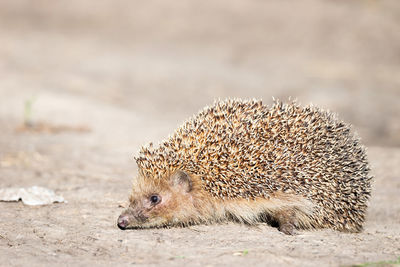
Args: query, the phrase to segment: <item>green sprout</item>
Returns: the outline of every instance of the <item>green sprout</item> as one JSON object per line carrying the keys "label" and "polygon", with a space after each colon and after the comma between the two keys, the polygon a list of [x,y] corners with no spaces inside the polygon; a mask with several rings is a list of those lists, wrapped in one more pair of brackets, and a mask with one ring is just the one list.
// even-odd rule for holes
{"label": "green sprout", "polygon": [[382,261],[376,262],[370,262],[359,264],[351,265],[354,267],[366,267],[368,266],[375,267],[373,266],[377,267],[382,266],[380,267],[387,266],[395,266],[400,265],[400,257],[399,257],[395,260]]}
{"label": "green sprout", "polygon": [[32,115],[32,108],[34,101],[35,103],[35,98],[31,98],[25,101],[24,110],[24,125],[27,127],[31,127],[33,126]]}

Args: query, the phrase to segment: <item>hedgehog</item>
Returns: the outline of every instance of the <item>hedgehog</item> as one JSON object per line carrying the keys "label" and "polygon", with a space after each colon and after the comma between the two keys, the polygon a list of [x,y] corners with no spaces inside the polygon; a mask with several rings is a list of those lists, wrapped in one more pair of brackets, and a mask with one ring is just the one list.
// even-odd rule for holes
{"label": "hedgehog", "polygon": [[371,176],[364,145],[360,144],[360,139],[350,126],[339,119],[336,114],[311,105],[303,107],[295,101],[283,102],[276,100],[272,106],[263,105],[261,100],[228,99],[223,101],[217,101],[211,106],[205,108],[187,121],[165,140],[156,146],[151,143],[142,147],[135,159],[138,167],[138,173],[133,182],[133,189],[129,199],[129,207],[118,217],[117,226],[121,229],[130,229],[153,228],[218,223],[231,221],[252,225],[263,223],[274,225],[284,234],[295,234],[298,230],[327,228],[347,232],[358,232],[362,230],[371,190]]}

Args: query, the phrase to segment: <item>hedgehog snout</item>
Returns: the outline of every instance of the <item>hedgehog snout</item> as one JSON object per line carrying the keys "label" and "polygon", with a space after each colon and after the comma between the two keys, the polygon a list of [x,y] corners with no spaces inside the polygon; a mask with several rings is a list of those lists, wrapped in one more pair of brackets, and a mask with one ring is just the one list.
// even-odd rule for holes
{"label": "hedgehog snout", "polygon": [[122,212],[117,221],[117,225],[120,229],[124,230],[130,228],[134,228],[144,223],[148,220],[148,216],[145,214],[144,210],[139,207],[134,208],[130,207],[129,208]]}
{"label": "hedgehog snout", "polygon": [[129,224],[129,216],[124,214],[121,214],[118,219],[117,221],[117,225],[121,230],[125,230]]}

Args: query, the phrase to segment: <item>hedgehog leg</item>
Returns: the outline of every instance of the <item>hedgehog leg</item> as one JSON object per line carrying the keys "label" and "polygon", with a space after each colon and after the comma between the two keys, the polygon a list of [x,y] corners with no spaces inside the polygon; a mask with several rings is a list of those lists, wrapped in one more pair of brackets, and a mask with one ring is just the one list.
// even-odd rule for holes
{"label": "hedgehog leg", "polygon": [[278,230],[288,235],[293,235],[296,233],[295,231],[298,225],[298,221],[297,219],[295,210],[291,209],[287,209],[276,212],[274,217],[277,222],[279,223]]}

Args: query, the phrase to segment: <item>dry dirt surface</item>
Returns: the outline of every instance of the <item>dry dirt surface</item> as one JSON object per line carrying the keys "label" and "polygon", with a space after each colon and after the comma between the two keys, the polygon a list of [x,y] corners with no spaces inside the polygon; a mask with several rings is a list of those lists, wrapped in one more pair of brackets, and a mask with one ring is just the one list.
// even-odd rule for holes
{"label": "dry dirt surface", "polygon": [[[85,266],[89,265],[110,266],[150,265],[171,266],[187,265],[198,266],[340,266],[376,262],[388,265],[400,263],[400,89],[400,2],[364,0],[331,1],[325,0],[281,1],[104,1],[30,1],[0,1],[0,188],[40,186],[52,188],[69,202],[37,207],[26,206],[20,202],[0,202],[0,266]],[[162,140],[187,118],[215,99],[229,97],[262,98],[267,105],[272,103],[271,96],[286,99],[291,95],[304,104],[313,103],[338,112],[343,119],[353,124],[367,146],[375,180],[364,232],[357,234],[342,233],[329,230],[301,231],[295,236],[287,236],[267,224],[251,227],[233,223],[208,226],[203,225],[181,228],[121,231],[116,226],[116,220],[128,198],[132,178],[137,172],[133,157],[143,143]]]}

